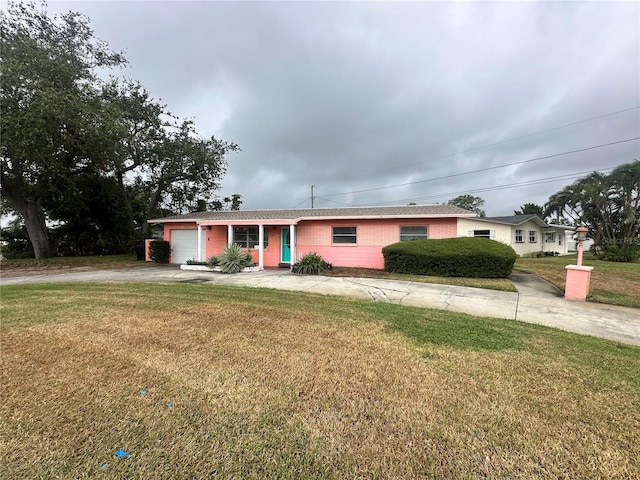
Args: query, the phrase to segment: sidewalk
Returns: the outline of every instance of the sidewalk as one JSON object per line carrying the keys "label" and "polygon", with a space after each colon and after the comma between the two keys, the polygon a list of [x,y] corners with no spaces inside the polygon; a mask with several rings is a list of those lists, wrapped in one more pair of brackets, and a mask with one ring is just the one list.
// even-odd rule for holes
{"label": "sidewalk", "polygon": [[379,279],[293,275],[287,270],[268,270],[228,275],[209,272],[184,271],[175,266],[155,266],[151,267],[76,272],[18,277],[2,279],[1,285],[12,285],[59,282],[118,281],[151,282],[175,282],[217,284],[257,287],[348,296],[354,298],[447,310],[481,316],[487,316],[535,323],[630,344],[640,345],[640,309],[566,300],[556,288],[533,275],[517,273],[510,277],[519,293],[473,288]]}

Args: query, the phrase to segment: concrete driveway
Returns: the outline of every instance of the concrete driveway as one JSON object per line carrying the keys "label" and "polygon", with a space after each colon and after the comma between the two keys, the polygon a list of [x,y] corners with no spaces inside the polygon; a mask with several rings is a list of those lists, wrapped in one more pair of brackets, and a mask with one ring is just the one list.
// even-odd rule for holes
{"label": "concrete driveway", "polygon": [[121,281],[146,282],[180,282],[233,285],[330,294],[419,307],[426,307],[534,323],[640,346],[640,309],[629,308],[563,299],[562,293],[553,286],[531,274],[514,273],[510,278],[518,289],[518,293],[482,289],[391,280],[343,277],[304,276],[291,274],[288,270],[268,270],[227,275],[217,273],[180,270],[177,266],[144,266],[146,267],[111,270],[71,271],[64,273],[21,276],[1,279],[0,285],[14,285],[57,282]]}

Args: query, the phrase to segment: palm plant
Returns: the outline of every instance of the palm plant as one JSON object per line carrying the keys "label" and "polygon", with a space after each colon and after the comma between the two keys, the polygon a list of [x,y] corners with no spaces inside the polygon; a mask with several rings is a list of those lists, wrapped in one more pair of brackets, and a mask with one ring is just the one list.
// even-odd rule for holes
{"label": "palm plant", "polygon": [[245,267],[253,266],[253,260],[251,254],[245,251],[237,244],[232,244],[225,247],[223,251],[218,257],[218,265],[222,273],[240,273]]}

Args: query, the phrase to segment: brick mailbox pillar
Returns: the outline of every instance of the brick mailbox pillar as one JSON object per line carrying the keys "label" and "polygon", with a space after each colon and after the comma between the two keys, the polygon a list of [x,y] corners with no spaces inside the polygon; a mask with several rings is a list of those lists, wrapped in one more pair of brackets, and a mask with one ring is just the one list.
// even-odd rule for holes
{"label": "brick mailbox pillar", "polygon": [[589,292],[590,284],[590,277],[593,267],[588,266],[566,265],[566,272],[565,298],[576,300],[585,301]]}

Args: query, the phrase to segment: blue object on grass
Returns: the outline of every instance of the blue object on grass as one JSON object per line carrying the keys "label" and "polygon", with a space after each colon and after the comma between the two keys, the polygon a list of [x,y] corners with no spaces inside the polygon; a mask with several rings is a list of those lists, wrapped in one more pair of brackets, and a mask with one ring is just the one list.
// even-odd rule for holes
{"label": "blue object on grass", "polygon": [[120,449],[115,452],[115,455],[120,458],[129,458],[131,455],[125,451]]}
{"label": "blue object on grass", "polygon": [[104,470],[108,467],[108,463],[104,463],[101,465],[101,469]]}
{"label": "blue object on grass", "polygon": [[140,393],[141,396],[143,396],[147,394],[148,393],[147,390],[142,390]]}
{"label": "blue object on grass", "polygon": [[167,407],[173,407],[173,402],[167,402]]}

